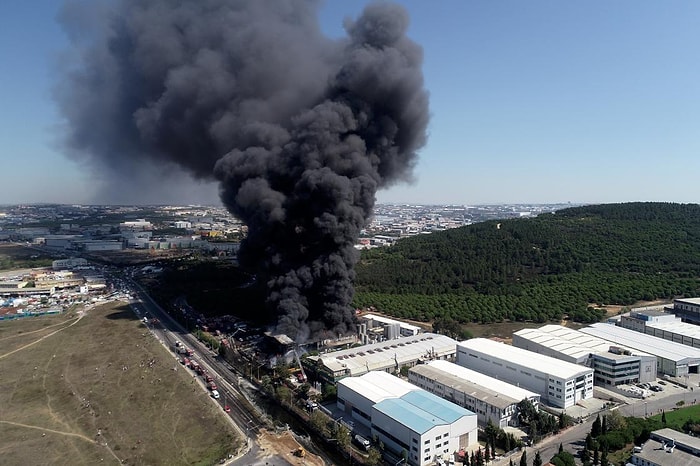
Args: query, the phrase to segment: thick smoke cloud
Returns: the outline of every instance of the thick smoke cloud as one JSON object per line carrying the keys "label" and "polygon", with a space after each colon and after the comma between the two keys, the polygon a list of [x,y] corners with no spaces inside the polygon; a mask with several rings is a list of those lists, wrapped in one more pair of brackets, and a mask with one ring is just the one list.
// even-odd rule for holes
{"label": "thick smoke cloud", "polygon": [[[344,333],[352,329],[353,268],[359,257],[353,246],[374,208],[376,190],[411,178],[417,151],[425,144],[428,119],[428,98],[423,86],[421,48],[405,36],[409,18],[403,7],[379,2],[368,6],[357,20],[346,22],[347,38],[331,41],[320,32],[316,17],[319,4],[304,0],[235,1],[225,0],[128,0],[105,5],[97,16],[87,16],[91,28],[85,28],[85,9],[65,8],[64,21],[80,55],[77,65],[66,72],[57,89],[57,102],[68,124],[65,148],[71,156],[118,181],[131,179],[146,166],[159,168],[163,174],[177,166],[199,179],[219,181],[221,198],[228,210],[248,224],[248,236],[241,248],[241,263],[254,269],[268,285],[268,304],[278,317],[278,330],[300,340],[327,332]],[[166,175],[158,182],[169,183]]]}

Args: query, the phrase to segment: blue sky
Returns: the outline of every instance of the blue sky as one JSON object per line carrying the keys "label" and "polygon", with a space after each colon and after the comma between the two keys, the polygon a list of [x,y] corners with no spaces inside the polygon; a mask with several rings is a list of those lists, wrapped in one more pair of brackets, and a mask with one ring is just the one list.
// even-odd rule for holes
{"label": "blue sky", "polygon": [[[402,1],[411,15],[410,36],[424,48],[426,86],[431,96],[430,136],[415,171],[416,182],[377,193],[379,202],[480,204],[573,202],[590,203],[645,201],[700,202],[700,184],[695,179],[700,170],[700,1],[583,1]],[[59,0],[0,1],[0,108],[0,204],[27,202],[89,203],[94,190],[91,173],[63,156],[54,144],[60,133],[61,119],[50,96],[56,69],[69,44],[56,20]],[[332,37],[343,35],[343,17],[356,17],[366,2],[335,1],[326,1],[319,14],[323,30]],[[216,186],[183,185],[179,203],[215,201]]]}

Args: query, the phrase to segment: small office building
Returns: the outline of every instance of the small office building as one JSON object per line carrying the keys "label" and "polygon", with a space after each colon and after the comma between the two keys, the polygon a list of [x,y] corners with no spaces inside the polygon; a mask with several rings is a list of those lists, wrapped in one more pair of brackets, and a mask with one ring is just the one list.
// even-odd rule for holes
{"label": "small office building", "polygon": [[524,399],[529,399],[537,410],[541,395],[447,361],[434,361],[428,363],[415,366],[409,370],[408,378],[411,383],[425,390],[451,402],[463,407],[477,414],[477,422],[481,427],[485,427],[489,421],[501,428],[518,425],[518,404]]}
{"label": "small office building", "polygon": [[557,359],[551,357],[484,338],[476,338],[457,343],[457,364],[540,394],[542,401],[554,407],[567,408],[575,405],[578,401],[593,397],[593,369]]}
{"label": "small office building", "polygon": [[524,329],[514,333],[513,338],[513,345],[525,349],[566,361],[594,368],[601,372],[594,377],[594,383],[604,386],[637,383],[652,382],[656,379],[657,371],[657,358],[653,355],[631,348],[618,345],[611,345],[611,342],[591,335],[559,325],[550,324],[538,328]]}
{"label": "small office building", "polygon": [[583,333],[607,340],[613,345],[622,346],[649,353],[657,357],[657,374],[677,377],[682,377],[690,373],[697,373],[700,365],[700,349],[690,347],[685,345],[607,323],[597,323],[579,330]]}

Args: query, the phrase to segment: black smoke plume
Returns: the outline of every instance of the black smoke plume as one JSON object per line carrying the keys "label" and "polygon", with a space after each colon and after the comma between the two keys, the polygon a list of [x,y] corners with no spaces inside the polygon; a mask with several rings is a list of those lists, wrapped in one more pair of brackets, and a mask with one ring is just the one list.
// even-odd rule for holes
{"label": "black smoke plume", "polygon": [[343,334],[352,328],[353,269],[359,257],[353,246],[373,211],[376,190],[411,178],[417,151],[425,144],[428,119],[428,96],[423,85],[421,48],[405,36],[409,18],[404,8],[388,3],[369,4],[357,20],[345,22],[347,37],[334,41],[321,34],[317,19],[318,2],[302,0],[128,0],[102,4],[87,14],[88,4],[69,4],[61,15],[80,59],[63,74],[55,96],[67,123],[65,147],[69,155],[117,181],[110,186],[132,186],[135,177],[146,194],[150,187],[140,174],[157,173],[159,177],[149,183],[167,184],[170,171],[182,169],[198,179],[219,181],[221,198],[228,210],[248,225],[248,235],[241,248],[240,263],[254,269],[268,286],[268,304],[278,318],[278,330],[302,341],[325,330]]}

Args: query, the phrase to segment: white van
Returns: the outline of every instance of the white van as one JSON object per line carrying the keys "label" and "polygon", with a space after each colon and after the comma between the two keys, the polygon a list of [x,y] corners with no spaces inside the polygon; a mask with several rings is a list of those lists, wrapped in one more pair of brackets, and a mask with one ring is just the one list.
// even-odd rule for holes
{"label": "white van", "polygon": [[220,394],[219,394],[218,390],[212,390],[211,394],[213,398],[218,399],[220,398]]}

